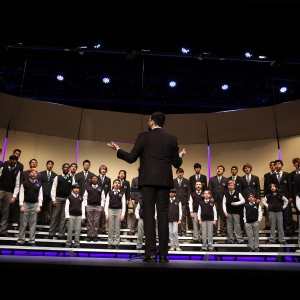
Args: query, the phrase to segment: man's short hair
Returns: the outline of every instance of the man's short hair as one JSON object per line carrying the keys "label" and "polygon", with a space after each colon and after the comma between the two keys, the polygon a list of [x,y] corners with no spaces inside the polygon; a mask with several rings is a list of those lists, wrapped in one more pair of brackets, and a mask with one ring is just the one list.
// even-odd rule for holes
{"label": "man's short hair", "polygon": [[120,184],[120,179],[114,179],[113,181],[113,185],[117,180]]}
{"label": "man's short hair", "polygon": [[69,163],[65,163],[62,165],[62,169],[63,168],[67,165],[70,166],[70,164]]}
{"label": "man's short hair", "polygon": [[227,186],[230,184],[234,184],[235,187],[236,185],[236,184],[235,180],[229,180],[227,184]]}
{"label": "man's short hair", "polygon": [[106,165],[100,165],[99,170],[99,172],[102,168],[106,168],[105,169],[108,173],[108,169]]}
{"label": "man's short hair", "polygon": [[194,166],[194,170],[196,168],[200,168],[201,170],[201,164],[199,163],[195,163]]}
{"label": "man's short hair", "polygon": [[269,166],[272,166],[270,165],[275,164],[275,161],[270,161]]}
{"label": "man's short hair", "polygon": [[154,121],[155,125],[160,126],[158,127],[163,127],[165,122],[165,114],[161,112],[154,112],[150,117],[151,120]]}
{"label": "man's short hair", "polygon": [[13,149],[13,153],[17,152],[21,152],[19,153],[23,152],[19,149],[15,149],[14,151]]}
{"label": "man's short hair", "polygon": [[176,171],[176,173],[184,173],[184,170],[182,168],[178,168]]}
{"label": "man's short hair", "polygon": [[233,166],[232,165],[231,170],[234,168],[238,170],[238,167],[237,166]]}
{"label": "man's short hair", "polygon": [[89,160],[84,160],[83,162],[83,166],[86,162],[87,163],[91,164]]}
{"label": "man's short hair", "polygon": [[51,160],[47,160],[46,165],[50,163],[52,163],[54,166],[54,162]]}
{"label": "man's short hair", "polygon": [[74,165],[76,166],[76,169],[78,169],[78,165],[76,163],[72,163],[71,162],[70,167]]}
{"label": "man's short hair", "polygon": [[38,161],[35,159],[31,159],[29,162],[30,165],[32,161],[35,161],[38,165]]}
{"label": "man's short hair", "polygon": [[274,161],[275,165],[277,162],[281,163],[282,167],[283,165],[283,161],[279,159],[277,160]]}
{"label": "man's short hair", "polygon": [[223,165],[219,165],[218,164],[217,169],[220,167],[222,167],[224,172],[225,172],[225,167]]}
{"label": "man's short hair", "polygon": [[249,163],[245,163],[247,164],[244,164],[242,169],[244,172],[246,167],[250,168],[251,172],[252,170],[252,165],[249,164]]}
{"label": "man's short hair", "polygon": [[18,157],[14,155],[10,155],[9,158],[9,160],[14,160],[18,161]]}
{"label": "man's short hair", "polygon": [[294,158],[292,161],[293,164],[298,163],[300,160],[300,158]]}

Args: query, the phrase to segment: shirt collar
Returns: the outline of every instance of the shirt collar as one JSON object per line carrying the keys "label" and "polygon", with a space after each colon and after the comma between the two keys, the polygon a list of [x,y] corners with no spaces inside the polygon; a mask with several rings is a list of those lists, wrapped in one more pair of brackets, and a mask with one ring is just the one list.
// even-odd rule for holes
{"label": "shirt collar", "polygon": [[76,198],[80,195],[78,194],[74,194],[72,191],[72,195]]}

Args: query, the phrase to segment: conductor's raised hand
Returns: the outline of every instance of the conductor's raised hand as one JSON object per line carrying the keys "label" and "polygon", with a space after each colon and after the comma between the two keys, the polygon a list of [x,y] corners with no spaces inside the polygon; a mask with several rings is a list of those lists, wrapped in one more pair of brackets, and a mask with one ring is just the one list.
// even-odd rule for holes
{"label": "conductor's raised hand", "polygon": [[179,154],[180,157],[183,157],[186,153],[186,151],[184,147],[183,149]]}
{"label": "conductor's raised hand", "polygon": [[107,147],[108,145],[111,149],[115,150],[118,150],[119,148],[119,146],[112,141],[108,143],[107,142]]}

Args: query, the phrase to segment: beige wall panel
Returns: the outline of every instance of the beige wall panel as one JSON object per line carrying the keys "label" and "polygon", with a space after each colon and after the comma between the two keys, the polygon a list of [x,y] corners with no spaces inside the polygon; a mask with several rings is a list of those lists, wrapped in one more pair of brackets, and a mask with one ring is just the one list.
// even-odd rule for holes
{"label": "beige wall panel", "polygon": [[292,172],[294,169],[294,167],[292,163],[292,159],[295,158],[300,158],[300,136],[296,136],[292,137],[282,138],[280,140],[280,145],[282,158],[284,165],[284,171],[288,172]]}
{"label": "beige wall panel", "polygon": [[[187,153],[183,158],[183,163],[181,167],[184,169],[184,176],[185,178],[189,178],[190,176],[194,175],[194,167],[193,167],[195,163],[200,163],[202,167],[201,169],[201,173],[207,176],[208,169],[207,158],[207,146],[203,144],[195,145],[196,144],[191,145],[181,144],[179,146],[179,151],[180,151],[184,148],[186,149]],[[177,169],[173,168],[173,173],[175,179],[176,177],[176,170]]]}
{"label": "beige wall panel", "polygon": [[21,132],[17,131],[10,131],[9,134],[8,144],[5,159],[7,160],[12,153],[15,148],[19,148],[22,152],[20,160],[25,166],[25,170],[27,169],[29,160],[33,158],[37,159],[39,164],[37,169],[40,171],[45,170],[46,161],[50,159],[54,161],[55,164],[53,169],[55,172],[60,174],[62,172],[61,167],[63,163],[70,163],[75,161],[76,140],[69,139],[65,138],[55,137],[30,133]]}
{"label": "beige wall panel", "polygon": [[[179,144],[207,144],[206,125],[206,114],[197,114],[177,115],[170,115],[166,115],[166,120],[164,128],[165,131],[176,136]],[[148,131],[147,127],[149,115],[144,115],[143,118],[143,131]],[[196,125],[198,128],[197,130]]]}
{"label": "beige wall panel", "polygon": [[247,163],[251,164],[253,169],[253,174],[259,177],[260,181],[261,187],[263,186],[263,175],[269,171],[269,162],[278,158],[277,151],[277,143],[276,139],[268,139],[268,140],[236,142],[229,143],[225,143],[218,145],[211,145],[211,176],[216,176],[216,169],[218,165],[224,165],[226,170],[223,176],[228,177],[231,175],[230,170],[233,165],[236,165],[239,169],[238,175],[243,177],[244,173],[242,170],[243,165]]}
{"label": "beige wall panel", "polygon": [[90,110],[85,109],[83,112],[81,125],[80,138],[82,140],[89,140],[103,142],[107,141],[134,142],[138,134],[138,133],[142,131],[142,119],[143,119],[141,115],[124,113],[106,111],[102,111]]}
{"label": "beige wall panel", "polygon": [[207,144],[206,118],[206,114],[188,114],[184,115],[167,115],[165,125],[163,129],[177,137],[178,143],[183,144]]}
{"label": "beige wall panel", "polygon": [[[4,145],[4,141],[6,134],[6,129],[0,127],[0,148],[2,148],[3,150]],[[2,154],[0,154],[0,161],[2,158]]]}
{"label": "beige wall panel", "polygon": [[77,139],[80,121],[81,109],[73,107],[38,101],[19,98],[18,105],[14,111],[11,124],[10,129],[41,134],[46,135],[63,137]]}
{"label": "beige wall panel", "polygon": [[18,104],[19,98],[14,96],[9,95],[2,93],[0,93],[0,104],[1,110],[5,111],[6,112],[1,114],[0,123],[0,127],[5,128],[7,128],[10,118],[12,111],[13,113],[14,108],[16,108]]}
{"label": "beige wall panel", "polygon": [[[107,166],[108,170],[107,176],[111,178],[112,180],[117,178],[118,174],[121,169],[126,170],[127,174],[127,180],[131,182],[132,178],[136,177],[138,174],[137,168],[139,167],[139,160],[132,164],[129,164],[126,162],[117,158],[116,152],[107,146],[106,143],[101,142],[89,141],[80,141],[79,145],[78,168],[78,172],[82,170],[82,162],[86,159],[91,160],[91,166],[90,171],[98,175],[99,173],[99,166],[103,164]],[[134,144],[118,144],[121,148],[128,152],[130,152]]]}
{"label": "beige wall panel", "polygon": [[264,108],[259,108],[244,110],[232,111],[208,114],[207,117],[210,144],[223,143],[239,141],[245,141],[266,139],[275,138],[276,134],[273,115],[273,111],[272,107],[262,107]]}
{"label": "beige wall panel", "polygon": [[300,100],[299,100],[291,102],[282,104],[280,104],[275,106],[275,111],[277,124],[278,132],[279,137],[282,137],[298,135],[300,134],[299,118],[300,110]]}

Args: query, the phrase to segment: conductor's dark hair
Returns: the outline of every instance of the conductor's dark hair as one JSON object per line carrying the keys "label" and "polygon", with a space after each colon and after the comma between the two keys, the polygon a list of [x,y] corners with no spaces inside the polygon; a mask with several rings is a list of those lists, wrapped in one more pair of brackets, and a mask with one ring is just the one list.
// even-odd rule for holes
{"label": "conductor's dark hair", "polygon": [[161,112],[154,112],[150,117],[154,122],[157,126],[163,127],[165,122],[165,114]]}

